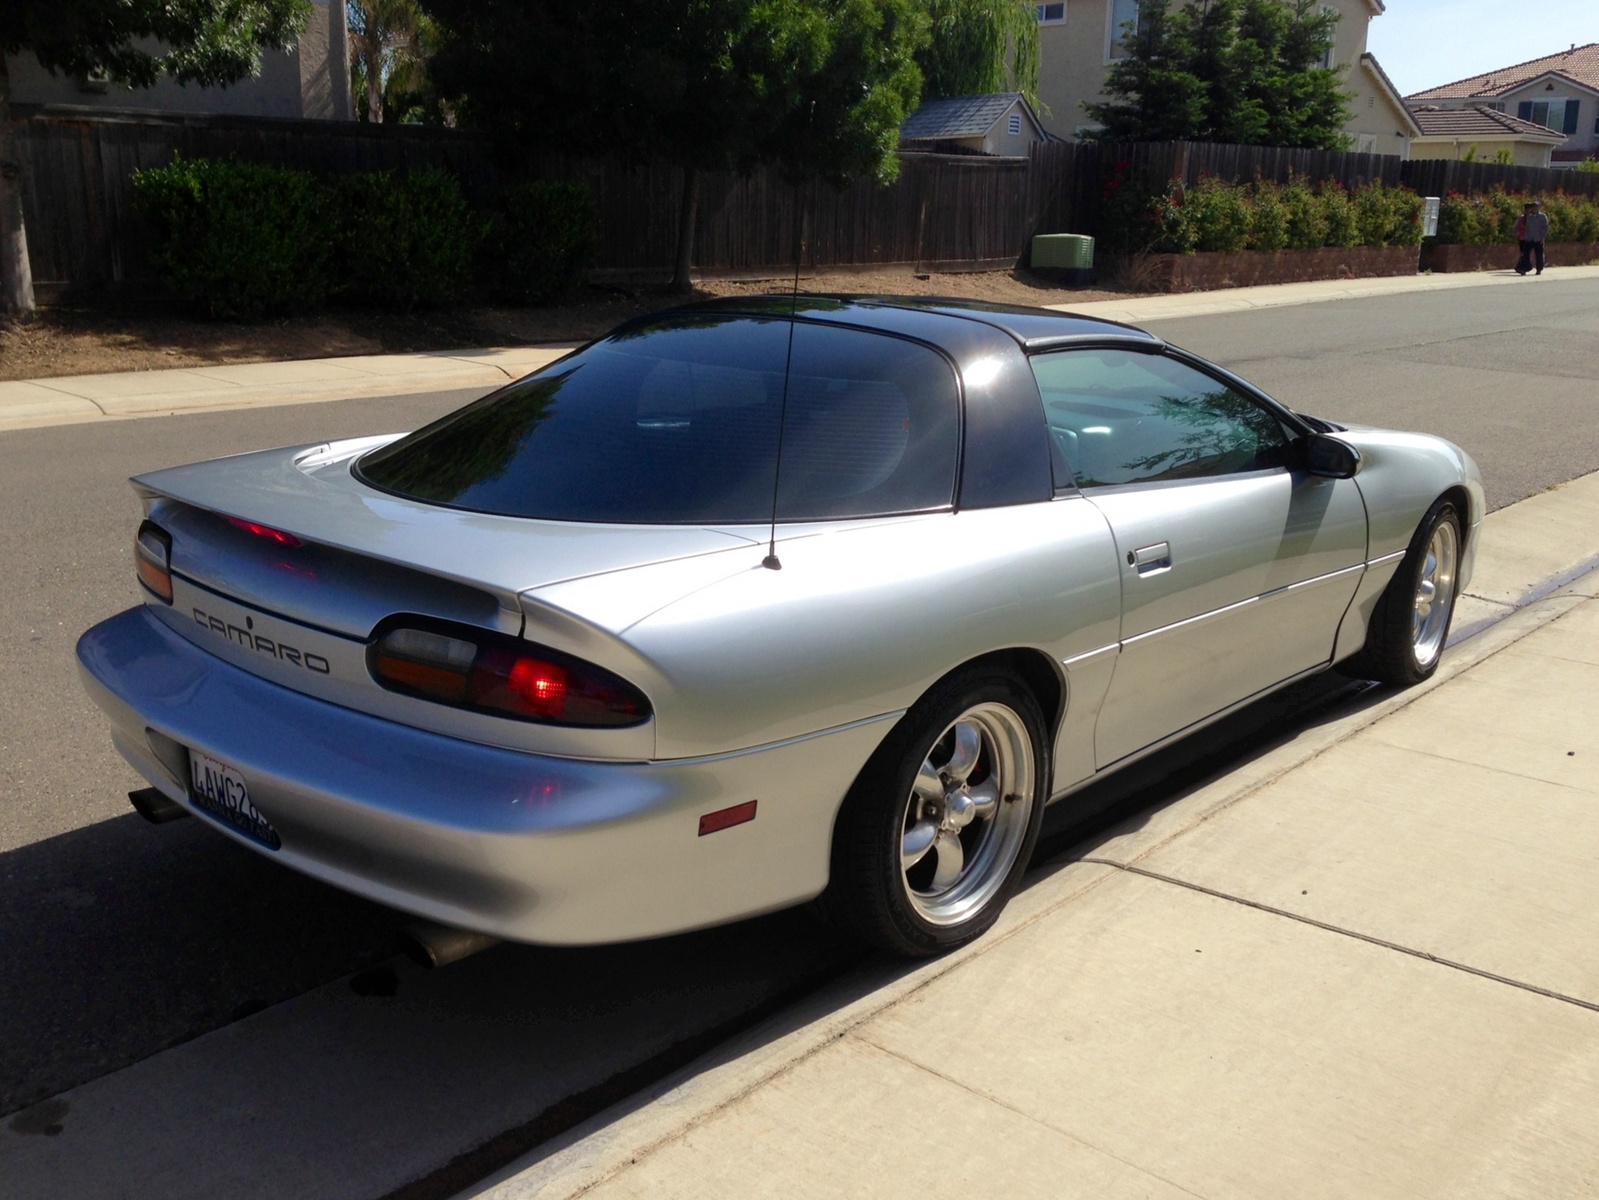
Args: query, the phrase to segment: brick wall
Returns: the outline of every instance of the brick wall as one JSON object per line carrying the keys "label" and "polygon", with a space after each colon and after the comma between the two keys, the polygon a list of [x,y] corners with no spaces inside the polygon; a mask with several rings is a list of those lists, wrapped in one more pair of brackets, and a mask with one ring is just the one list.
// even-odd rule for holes
{"label": "brick wall", "polygon": [[[1520,249],[1510,242],[1478,245],[1441,244],[1425,247],[1422,257],[1422,269],[1442,273],[1453,273],[1513,269]],[[1549,265],[1585,265],[1599,260],[1599,243],[1551,243],[1546,246],[1546,258]]]}
{"label": "brick wall", "polygon": [[1383,277],[1414,274],[1418,270],[1419,246],[1387,247],[1324,248],[1312,250],[1255,251],[1152,256],[1151,273],[1157,291],[1183,292],[1330,279]]}

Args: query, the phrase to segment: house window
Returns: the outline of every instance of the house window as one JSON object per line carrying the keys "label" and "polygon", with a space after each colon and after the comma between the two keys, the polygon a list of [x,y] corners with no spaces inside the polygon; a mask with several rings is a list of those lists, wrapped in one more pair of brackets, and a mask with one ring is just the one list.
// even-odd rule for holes
{"label": "house window", "polygon": [[1056,3],[1042,3],[1034,5],[1038,24],[1057,24],[1065,22],[1065,2]]}
{"label": "house window", "polygon": [[1482,106],[1504,114],[1506,110],[1506,102],[1491,102]]}
{"label": "house window", "polygon": [[[1334,44],[1330,41],[1322,57],[1321,66],[1328,69],[1332,68],[1335,62],[1334,53]],[[1324,14],[1338,15],[1339,9],[1323,4],[1320,11]],[[1336,35],[1336,24],[1333,31]]]}
{"label": "house window", "polygon": [[1518,104],[1518,117],[1543,125],[1553,130],[1570,135],[1577,131],[1581,103],[1573,98],[1547,101],[1523,101]]}
{"label": "house window", "polygon": [[1019,114],[1011,113],[1008,119],[1007,130],[1009,135],[1014,137],[1021,135],[1021,120]]}
{"label": "house window", "polygon": [[1140,22],[1140,11],[1139,0],[1107,0],[1108,9],[1107,26],[1107,47],[1106,60],[1110,61],[1126,57],[1128,53],[1126,43],[1137,30]]}

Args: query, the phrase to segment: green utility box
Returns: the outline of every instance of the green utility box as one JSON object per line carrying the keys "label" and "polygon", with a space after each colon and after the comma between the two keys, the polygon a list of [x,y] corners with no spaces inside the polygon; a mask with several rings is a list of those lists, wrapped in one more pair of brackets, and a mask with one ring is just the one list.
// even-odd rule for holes
{"label": "green utility box", "polygon": [[1032,268],[1061,269],[1086,269],[1093,267],[1094,249],[1094,238],[1085,235],[1071,234],[1048,234],[1035,236],[1032,241],[1031,264]]}

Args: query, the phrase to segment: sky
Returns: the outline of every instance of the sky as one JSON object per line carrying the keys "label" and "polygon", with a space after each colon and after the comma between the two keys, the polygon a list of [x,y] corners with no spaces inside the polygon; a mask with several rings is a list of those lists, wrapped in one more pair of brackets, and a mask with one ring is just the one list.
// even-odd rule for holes
{"label": "sky", "polygon": [[1367,50],[1375,55],[1402,95],[1408,94],[1565,50],[1573,43],[1580,45],[1599,42],[1599,0],[1386,0],[1386,13],[1369,21]]}

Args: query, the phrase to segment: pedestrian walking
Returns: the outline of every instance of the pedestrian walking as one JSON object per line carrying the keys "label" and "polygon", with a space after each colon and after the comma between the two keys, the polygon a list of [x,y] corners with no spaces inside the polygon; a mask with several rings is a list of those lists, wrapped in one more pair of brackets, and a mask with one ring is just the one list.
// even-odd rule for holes
{"label": "pedestrian walking", "polygon": [[1541,211],[1541,202],[1534,200],[1526,203],[1521,217],[1517,220],[1515,232],[1520,248],[1520,254],[1515,268],[1518,274],[1524,275],[1535,267],[1535,274],[1542,275],[1546,262],[1546,243],[1548,232],[1548,216]]}

